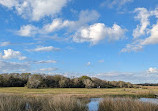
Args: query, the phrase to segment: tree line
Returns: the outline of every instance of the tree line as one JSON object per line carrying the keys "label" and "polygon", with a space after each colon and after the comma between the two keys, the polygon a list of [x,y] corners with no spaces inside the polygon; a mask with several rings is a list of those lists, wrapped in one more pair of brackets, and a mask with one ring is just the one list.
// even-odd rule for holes
{"label": "tree line", "polygon": [[145,86],[158,86],[158,83],[144,83],[140,84],[136,84],[138,85]]}
{"label": "tree line", "polygon": [[20,87],[37,88],[129,88],[140,87],[137,85],[131,84],[130,82],[118,81],[109,81],[103,80],[93,77],[83,76],[74,78],[70,78],[60,75],[52,75],[40,74],[22,73],[21,74],[17,73],[10,73],[8,74],[0,74],[0,87]]}

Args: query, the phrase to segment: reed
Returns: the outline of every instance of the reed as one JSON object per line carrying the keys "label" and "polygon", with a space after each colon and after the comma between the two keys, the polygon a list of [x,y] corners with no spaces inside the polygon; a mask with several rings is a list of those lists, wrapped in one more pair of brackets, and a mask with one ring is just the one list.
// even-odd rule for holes
{"label": "reed", "polygon": [[30,97],[14,96],[0,95],[0,111],[87,111],[87,107],[86,104],[82,104],[80,100],[75,98],[69,97],[63,97],[61,96],[49,98],[41,97]]}
{"label": "reed", "polygon": [[142,102],[136,99],[135,99],[128,97],[121,98],[117,97],[116,98],[108,97],[106,98],[99,103],[99,110],[97,111],[158,111],[158,105],[156,104]]}

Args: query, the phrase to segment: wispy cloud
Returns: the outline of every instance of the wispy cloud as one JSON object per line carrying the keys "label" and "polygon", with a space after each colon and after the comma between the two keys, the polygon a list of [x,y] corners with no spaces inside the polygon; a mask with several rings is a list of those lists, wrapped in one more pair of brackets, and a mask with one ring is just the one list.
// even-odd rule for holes
{"label": "wispy cloud", "polygon": [[29,71],[30,67],[30,64],[26,63],[18,63],[14,62],[0,61],[0,73],[4,73],[15,72],[25,72]]}
{"label": "wispy cloud", "polygon": [[37,48],[33,49],[28,49],[28,51],[40,52],[44,52],[42,51],[46,52],[55,51],[59,51],[60,49],[61,48],[56,48],[52,46],[44,46],[46,47],[42,46],[38,46]]}
{"label": "wispy cloud", "polygon": [[158,11],[157,7],[155,10],[148,10],[145,8],[136,8],[134,12],[134,13],[138,13],[138,14],[135,18],[140,21],[140,24],[138,24],[136,29],[133,30],[133,42],[129,44],[125,45],[127,46],[120,51],[122,52],[126,52],[137,51],[143,49],[144,46],[152,44],[158,44],[158,23],[154,24],[151,25],[150,22],[152,22],[148,19],[151,17],[153,17],[158,18]]}
{"label": "wispy cloud", "polygon": [[1,47],[11,45],[11,43],[9,42],[1,42],[0,45]]}
{"label": "wispy cloud", "polygon": [[106,0],[100,4],[102,5],[100,6],[106,6],[110,8],[118,7],[116,8],[119,9],[126,4],[129,3],[133,2],[135,0]]}
{"label": "wispy cloud", "polygon": [[44,68],[40,69],[40,71],[47,72],[55,71],[59,69],[57,68],[52,67],[48,68]]}
{"label": "wispy cloud", "polygon": [[98,60],[99,63],[104,63],[104,62],[103,58],[102,60]]}
{"label": "wispy cloud", "polygon": [[38,64],[42,64],[53,63],[57,63],[57,61],[53,60],[42,60],[40,61],[35,61],[34,63]]}

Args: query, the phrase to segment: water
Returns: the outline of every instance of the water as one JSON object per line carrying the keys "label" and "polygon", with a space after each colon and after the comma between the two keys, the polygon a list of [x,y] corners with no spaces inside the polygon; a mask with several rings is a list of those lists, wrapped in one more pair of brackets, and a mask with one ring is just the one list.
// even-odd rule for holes
{"label": "water", "polygon": [[[102,98],[91,98],[89,103],[87,104],[88,106],[89,111],[98,111],[99,106],[99,102],[104,99]],[[158,99],[154,98],[139,98],[141,99],[137,99],[143,102],[148,102],[156,104],[158,104]]]}
{"label": "water", "polygon": [[88,102],[88,107],[89,111],[98,111],[99,103],[103,98],[91,98],[89,104]]}
{"label": "water", "polygon": [[140,98],[139,100],[143,102],[148,102],[156,104],[158,104],[158,99],[154,98]]}

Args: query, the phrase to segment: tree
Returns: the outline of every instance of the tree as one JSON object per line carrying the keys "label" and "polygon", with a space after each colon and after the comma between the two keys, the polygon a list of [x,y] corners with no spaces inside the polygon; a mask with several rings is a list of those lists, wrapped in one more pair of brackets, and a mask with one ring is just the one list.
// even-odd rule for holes
{"label": "tree", "polygon": [[94,87],[94,82],[93,84],[92,80],[88,79],[84,79],[83,82],[85,86],[85,88],[90,88]]}
{"label": "tree", "polygon": [[46,82],[45,84],[44,79],[42,75],[39,75],[35,74],[33,75],[29,78],[29,79],[27,83],[27,87],[30,88],[35,88],[46,87]]}
{"label": "tree", "polygon": [[84,88],[85,86],[81,79],[77,78],[73,78],[75,79],[72,79],[72,87],[77,88]]}
{"label": "tree", "polygon": [[70,86],[70,79],[66,78],[62,78],[59,82],[60,89],[61,88],[69,88]]}

